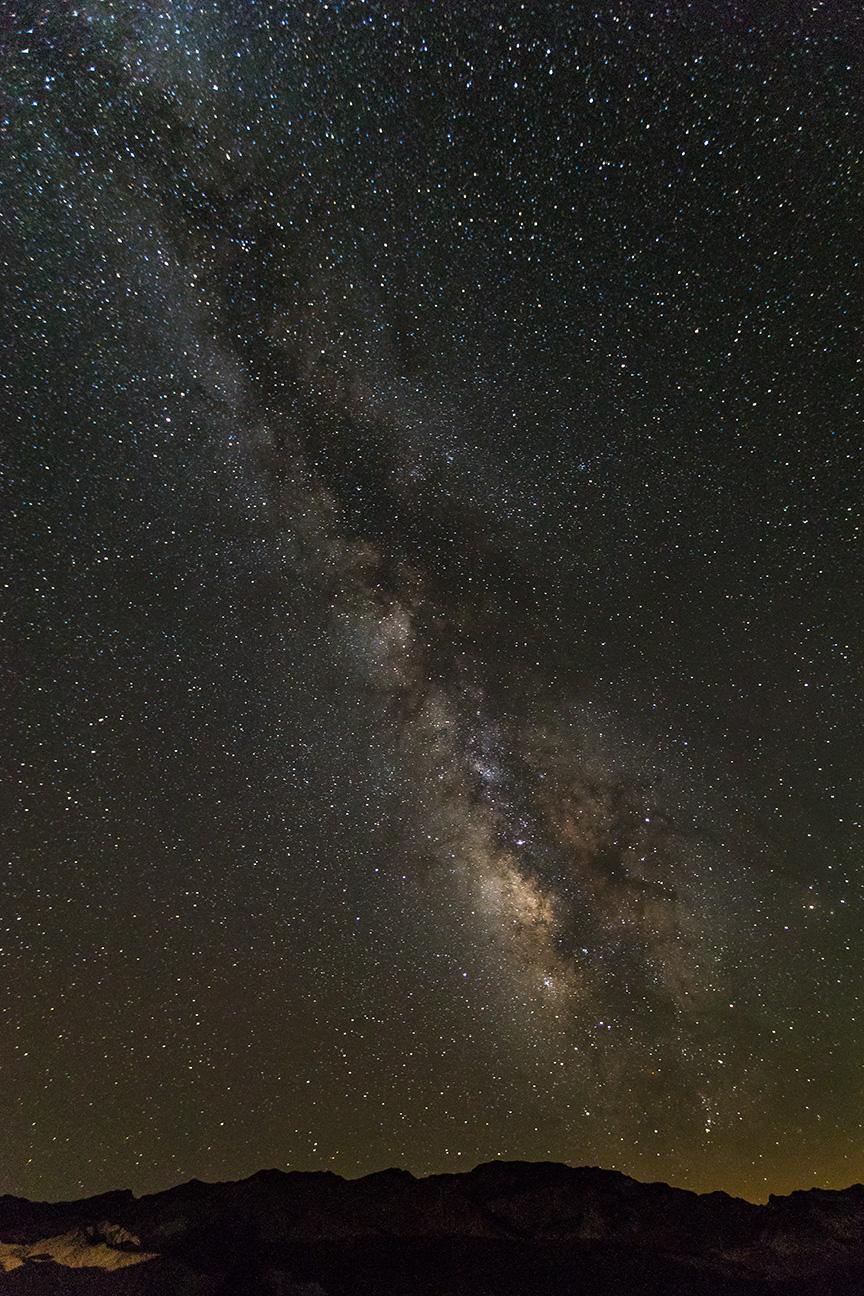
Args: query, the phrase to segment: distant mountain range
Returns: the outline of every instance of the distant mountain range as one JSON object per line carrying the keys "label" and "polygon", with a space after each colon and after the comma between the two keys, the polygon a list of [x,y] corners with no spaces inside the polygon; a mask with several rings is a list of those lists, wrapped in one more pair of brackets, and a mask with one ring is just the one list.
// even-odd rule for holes
{"label": "distant mountain range", "polygon": [[209,1184],[195,1181],[143,1198],[123,1190],[71,1203],[37,1203],[10,1196],[0,1197],[0,1292],[31,1296],[103,1293],[107,1296],[477,1296],[811,1296],[864,1294],[864,1188],[800,1191],[758,1206],[722,1193],[700,1195],[661,1184],[643,1184],[616,1172],[546,1163],[492,1162],[470,1172],[417,1179],[405,1171],[389,1170],[351,1181],[329,1173],[263,1171],[237,1183]]}

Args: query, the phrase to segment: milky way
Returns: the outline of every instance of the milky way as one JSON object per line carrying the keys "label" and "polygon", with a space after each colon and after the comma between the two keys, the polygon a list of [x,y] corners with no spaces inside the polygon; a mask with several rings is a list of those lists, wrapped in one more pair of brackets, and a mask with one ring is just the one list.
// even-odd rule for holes
{"label": "milky way", "polygon": [[864,1173],[861,1110],[861,557],[860,242],[864,137],[855,6],[664,5],[268,3],[105,0],[76,6],[21,4],[3,20],[4,381],[9,447],[14,789],[2,926],[6,1190],[39,1197],[239,1175],[268,1164],[358,1173],[396,1163],[421,1173],[503,1156],[599,1163],[645,1177],[746,1193],[849,1182]]}

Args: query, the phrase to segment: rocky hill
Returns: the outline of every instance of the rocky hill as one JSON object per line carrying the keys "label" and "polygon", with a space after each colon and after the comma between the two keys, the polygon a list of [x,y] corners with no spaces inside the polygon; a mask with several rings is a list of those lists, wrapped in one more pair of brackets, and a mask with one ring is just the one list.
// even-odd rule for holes
{"label": "rocky hill", "polygon": [[661,1184],[643,1184],[616,1172],[551,1164],[493,1162],[467,1173],[419,1179],[396,1169],[350,1181],[329,1173],[260,1172],[238,1183],[207,1184],[196,1181],[141,1199],[124,1190],[70,1203],[40,1203],[0,1196],[0,1293],[29,1295],[103,1293],[107,1296],[258,1296],[523,1296],[528,1293],[579,1296],[841,1296],[864,1292],[864,1187],[796,1192],[759,1206],[719,1193],[700,1195]]}

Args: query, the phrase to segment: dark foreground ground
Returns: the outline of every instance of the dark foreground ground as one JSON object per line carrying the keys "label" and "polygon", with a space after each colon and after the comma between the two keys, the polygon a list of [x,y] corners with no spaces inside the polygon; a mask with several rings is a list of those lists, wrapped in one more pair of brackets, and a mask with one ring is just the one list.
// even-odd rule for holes
{"label": "dark foreground ground", "polygon": [[497,1162],[464,1174],[415,1179],[403,1171],[388,1171],[350,1182],[334,1175],[264,1171],[238,1183],[206,1184],[195,1181],[142,1199],[122,1191],[73,1203],[43,1204],[7,1196],[0,1198],[0,1293],[137,1296],[166,1293],[212,1296],[517,1296],[528,1293],[576,1296],[828,1296],[864,1294],[864,1187],[792,1193],[760,1207],[719,1193],[700,1195],[658,1184],[642,1184],[614,1172],[557,1165]]}

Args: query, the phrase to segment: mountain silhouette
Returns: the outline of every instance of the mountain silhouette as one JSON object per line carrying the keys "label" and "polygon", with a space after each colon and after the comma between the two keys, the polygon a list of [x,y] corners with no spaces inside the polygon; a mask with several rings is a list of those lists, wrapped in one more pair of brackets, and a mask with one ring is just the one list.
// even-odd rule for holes
{"label": "mountain silhouette", "polygon": [[388,1170],[350,1181],[331,1173],[262,1171],[240,1182],[209,1184],[195,1180],[160,1193],[137,1198],[127,1190],[67,1203],[38,1203],[11,1196],[0,1197],[0,1293],[33,1295],[103,1293],[107,1296],[515,1296],[713,1296],[851,1296],[864,1291],[864,1187],[800,1191],[757,1205],[718,1192],[702,1195],[658,1183],[644,1184],[617,1172],[551,1163],[491,1162],[466,1173],[416,1178],[404,1170]]}

